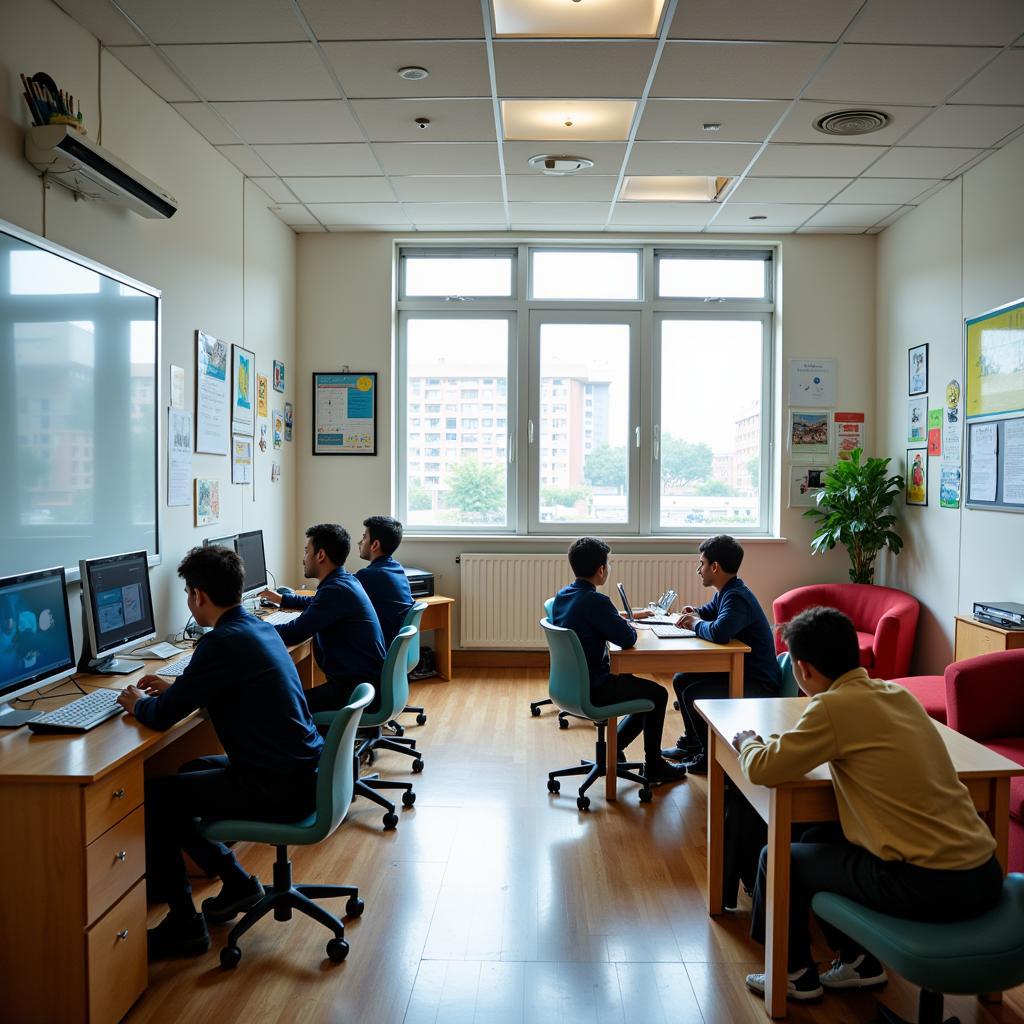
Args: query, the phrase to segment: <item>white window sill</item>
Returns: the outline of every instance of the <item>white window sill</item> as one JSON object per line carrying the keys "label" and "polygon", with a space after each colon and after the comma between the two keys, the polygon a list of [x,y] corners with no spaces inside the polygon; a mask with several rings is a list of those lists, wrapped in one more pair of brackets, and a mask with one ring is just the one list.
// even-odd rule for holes
{"label": "white window sill", "polygon": [[[561,546],[576,540],[583,534],[577,533],[561,535],[463,534],[443,534],[413,533],[406,528],[403,537],[404,542],[459,543],[479,542],[491,545],[499,543],[515,547],[553,543]],[[657,546],[670,550],[679,547],[693,547],[714,534],[708,533],[681,536],[673,535],[638,536],[634,535],[607,535],[606,540],[613,545]],[[781,544],[788,543],[788,538],[782,537],[737,535],[737,539],[742,545]],[[593,535],[600,536],[600,530],[594,530]]]}

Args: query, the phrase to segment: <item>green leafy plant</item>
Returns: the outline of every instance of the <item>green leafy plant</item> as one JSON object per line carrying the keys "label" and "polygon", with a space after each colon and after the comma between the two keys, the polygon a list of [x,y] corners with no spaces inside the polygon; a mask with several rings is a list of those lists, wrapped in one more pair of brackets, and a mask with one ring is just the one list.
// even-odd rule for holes
{"label": "green leafy plant", "polygon": [[851,453],[849,460],[840,461],[822,476],[822,488],[816,495],[817,507],[807,510],[803,515],[819,520],[811,544],[813,555],[834,549],[837,543],[845,546],[851,559],[850,580],[855,583],[873,583],[876,556],[884,548],[897,555],[903,547],[903,539],[893,528],[897,520],[890,510],[896,496],[904,490],[904,480],[900,475],[887,476],[890,459],[871,458],[861,461],[862,450],[858,448]]}

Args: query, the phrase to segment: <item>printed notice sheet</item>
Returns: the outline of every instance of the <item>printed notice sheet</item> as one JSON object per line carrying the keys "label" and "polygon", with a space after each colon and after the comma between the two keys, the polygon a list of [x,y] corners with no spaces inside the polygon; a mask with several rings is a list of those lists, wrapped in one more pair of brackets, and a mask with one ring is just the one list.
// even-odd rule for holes
{"label": "printed notice sheet", "polygon": [[196,393],[196,452],[227,455],[229,450],[229,401],[228,344],[197,330]]}
{"label": "printed notice sheet", "polygon": [[1003,501],[1008,504],[1024,504],[1024,419],[1007,420],[1004,427],[1003,472]]}
{"label": "printed notice sheet", "polygon": [[192,505],[192,417],[187,411],[169,407],[168,414],[167,503],[169,507]]}
{"label": "printed notice sheet", "polygon": [[315,373],[314,378],[314,419],[313,454],[376,454],[376,373]]}

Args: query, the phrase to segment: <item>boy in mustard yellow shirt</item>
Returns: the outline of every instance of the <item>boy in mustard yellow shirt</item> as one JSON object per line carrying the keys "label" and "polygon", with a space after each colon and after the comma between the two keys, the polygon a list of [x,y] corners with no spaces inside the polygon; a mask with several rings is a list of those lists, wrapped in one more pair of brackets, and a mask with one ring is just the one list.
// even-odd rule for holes
{"label": "boy in mustard yellow shirt", "polygon": [[[852,622],[838,610],[820,607],[807,610],[782,628],[799,684],[811,698],[794,729],[767,741],[747,730],[733,738],[743,772],[752,783],[771,787],[800,777],[824,763],[829,764],[839,811],[839,823],[813,827],[791,846],[788,997],[799,1000],[819,999],[824,988],[841,989],[881,985],[888,979],[879,961],[825,921],[819,923],[837,957],[821,976],[811,956],[809,922],[811,900],[816,891],[836,892],[872,909],[919,921],[956,921],[982,914],[997,903],[1002,889],[1002,870],[994,855],[995,840],[977,814],[967,789],[959,780],[937,729],[914,697],[897,684],[871,679],[860,665],[857,638]],[[751,935],[763,944],[765,940],[767,848],[762,851],[754,896]],[[747,986],[764,993],[765,975],[747,975]]]}

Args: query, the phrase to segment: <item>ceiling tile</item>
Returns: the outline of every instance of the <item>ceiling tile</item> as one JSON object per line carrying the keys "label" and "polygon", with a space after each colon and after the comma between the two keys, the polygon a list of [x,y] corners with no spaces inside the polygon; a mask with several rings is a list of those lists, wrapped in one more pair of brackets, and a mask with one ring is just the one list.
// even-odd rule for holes
{"label": "ceiling tile", "polygon": [[407,216],[417,225],[428,224],[437,226],[442,230],[444,225],[462,223],[506,224],[504,206],[500,203],[459,203],[445,204],[411,203],[404,206]]}
{"label": "ceiling tile", "polygon": [[610,202],[614,195],[617,177],[609,175],[575,175],[563,176],[514,174],[507,177],[509,200],[516,202]]}
{"label": "ceiling tile", "polygon": [[218,151],[241,171],[244,175],[252,177],[261,176],[270,176],[274,173],[250,147],[243,145],[228,145],[216,147]]}
{"label": "ceiling tile", "polygon": [[275,203],[294,203],[297,198],[278,177],[253,177],[248,179],[268,196]]}
{"label": "ceiling tile", "polygon": [[757,178],[747,177],[737,185],[729,195],[730,202],[735,201],[747,203],[789,203],[808,202],[821,204],[828,201],[850,182],[850,178]]}
{"label": "ceiling tile", "polygon": [[828,50],[828,46],[808,43],[770,43],[758,44],[723,42],[668,42],[663,52],[650,96],[688,98],[692,97],[764,99],[791,99],[797,94]]}
{"label": "ceiling tile", "polygon": [[105,0],[62,0],[60,8],[107,46],[139,44],[142,40],[127,20],[118,14],[115,8]]}
{"label": "ceiling tile", "polygon": [[753,172],[759,176],[787,176],[848,177],[858,175],[887,150],[883,147],[832,143],[815,145],[789,144],[769,144],[754,166]]}
{"label": "ceiling tile", "polygon": [[[380,173],[380,169],[369,146],[362,144],[299,144],[295,145],[270,145],[257,147],[259,155],[274,173],[284,176],[334,176],[339,175],[372,176]],[[263,173],[269,173],[265,166]]]}
{"label": "ceiling tile", "polygon": [[752,223],[770,226],[799,226],[821,208],[819,204],[796,203],[792,204],[742,203],[730,201],[724,205],[720,214],[714,219],[717,225],[727,225],[745,228],[752,224],[750,218],[756,216],[765,219]]}
{"label": "ceiling tile", "polygon": [[[380,99],[352,101],[352,107],[372,142],[385,141],[434,142],[468,141],[495,142],[496,138],[493,105],[490,99],[425,99],[421,100]],[[428,117],[431,123],[423,130],[414,120],[419,117]]]}
{"label": "ceiling tile", "polygon": [[703,227],[719,207],[716,203],[668,203],[620,202],[615,205],[612,215],[612,223],[634,225],[648,227],[655,226],[670,230],[678,230]]}
{"label": "ceiling tile", "polygon": [[317,223],[316,219],[303,204],[278,204],[274,209],[275,214],[288,225],[313,225]]}
{"label": "ceiling tile", "polygon": [[[786,103],[781,101],[730,101],[651,99],[646,104],[636,136],[637,140],[652,140],[734,142],[762,142],[786,109]],[[711,132],[703,130],[703,123],[719,123],[721,129]]]}
{"label": "ceiling tile", "polygon": [[727,143],[703,143],[648,142],[634,144],[626,173],[633,175],[688,175],[692,176],[735,175],[741,173],[757,152],[758,147],[753,144]]}
{"label": "ceiling tile", "polygon": [[909,147],[894,147],[865,173],[867,177],[914,177],[935,179],[952,176],[958,169],[979,155],[983,151],[976,149]]}
{"label": "ceiling tile", "polygon": [[900,206],[890,215],[868,230],[868,234],[873,234],[878,233],[911,211],[914,207],[906,206]]}
{"label": "ceiling tile", "polygon": [[952,97],[951,102],[957,103],[1004,104],[1017,104],[1024,103],[1024,49],[1009,49],[1000,54],[993,62],[980,71],[978,75]]}
{"label": "ceiling tile", "polygon": [[395,176],[390,179],[400,200],[404,202],[498,202],[502,201],[501,180],[499,176]]}
{"label": "ceiling tile", "polygon": [[286,0],[216,0],[215,4],[206,0],[175,0],[172,4],[164,0],[118,0],[119,4],[156,44],[279,41],[306,39],[305,32]]}
{"label": "ceiling tile", "polygon": [[[323,49],[349,98],[406,98],[476,96],[489,96],[491,91],[485,43],[481,40],[437,41],[411,39],[379,42],[329,42],[323,44]],[[410,66],[424,67],[430,76],[419,81],[407,81],[397,76],[398,69]]]}
{"label": "ceiling tile", "polygon": [[577,177],[611,175],[618,176],[625,155],[626,147],[624,143],[583,143],[578,146],[570,147],[563,143],[545,142],[504,142],[503,149],[505,172],[510,175],[524,174],[529,171],[528,161],[531,157],[539,155],[573,155],[587,158],[594,162],[594,167],[578,172]]}
{"label": "ceiling tile", "polygon": [[956,48],[952,47],[859,45],[842,45],[805,91],[807,99],[842,100],[854,97],[858,103],[938,105],[991,56],[993,51],[982,48]]}
{"label": "ceiling tile", "polygon": [[215,145],[225,145],[234,144],[242,141],[239,135],[214,111],[206,104],[198,102],[192,103],[176,103],[172,105],[184,119],[190,123],[206,140]]}
{"label": "ceiling tile", "polygon": [[[832,138],[840,141],[840,137],[825,135],[814,127],[814,122],[827,114],[841,110],[858,109],[864,105],[853,101],[798,101],[788,115],[778,131],[773,137],[772,142],[789,142],[822,143]],[[841,137],[842,142],[850,144],[883,145],[893,144],[931,111],[932,107],[883,105],[884,112],[890,115],[890,123],[880,130],[863,136]]]}
{"label": "ceiling tile", "polygon": [[[994,146],[1005,136],[1024,124],[1024,106],[985,106],[947,105],[937,110],[903,140],[903,144],[915,146],[965,146],[988,148]],[[1024,100],[1024,79],[1021,83],[1021,99]]]}
{"label": "ceiling tile", "polygon": [[126,47],[111,47],[109,51],[142,81],[167,102],[186,101],[195,101],[199,99],[192,91],[166,64],[152,47],[143,45]]}
{"label": "ceiling tile", "polygon": [[852,183],[838,198],[839,203],[871,204],[913,203],[921,194],[939,184],[937,180],[914,178],[860,178]]}
{"label": "ceiling tile", "polygon": [[642,93],[655,52],[655,43],[645,41],[599,42],[497,41],[494,46],[497,92],[500,97],[601,98],[637,98]]}
{"label": "ceiling tile", "polygon": [[608,217],[610,203],[569,203],[555,202],[549,203],[520,202],[509,204],[511,222],[518,223],[543,224],[555,227],[562,225],[603,225]]}
{"label": "ceiling tile", "polygon": [[230,123],[245,141],[256,144],[266,144],[352,142],[362,141],[362,136],[345,103],[340,100],[312,100],[308,101],[258,102],[219,102],[213,104],[214,108]]}
{"label": "ceiling tile", "polygon": [[374,148],[387,174],[407,175],[442,174],[494,175],[498,173],[497,145],[493,143],[381,143]]}
{"label": "ceiling tile", "polygon": [[399,34],[404,38],[452,39],[484,37],[480,0],[446,0],[442,3],[425,3],[421,0],[390,0],[386,3],[373,0],[299,0],[299,5],[319,39],[332,40],[392,39]]}
{"label": "ceiling tile", "polygon": [[287,177],[284,182],[301,202],[312,204],[335,203],[394,203],[394,195],[385,177],[342,177]]}
{"label": "ceiling tile", "polygon": [[671,39],[716,39],[822,41],[835,42],[864,0],[830,0],[827,4],[817,0],[775,0],[771,4],[760,0],[729,0],[728,4],[717,0],[687,0],[679,5],[669,31]]}
{"label": "ceiling tile", "polygon": [[1003,46],[1011,42],[1024,31],[1024,5],[1006,0],[971,0],[970,4],[959,0],[869,0],[863,13],[846,38],[852,42],[972,46],[977,45]]}
{"label": "ceiling tile", "polygon": [[861,232],[893,213],[898,208],[894,205],[844,205],[830,204],[811,217],[806,226],[811,229]]}
{"label": "ceiling tile", "polygon": [[330,226],[345,224],[369,226],[377,224],[408,224],[408,218],[402,211],[402,207],[396,203],[318,203],[309,205],[310,209],[321,223]]}
{"label": "ceiling tile", "polygon": [[208,100],[270,100],[337,98],[337,88],[309,42],[281,43],[186,45],[165,46],[161,49],[192,85]]}

